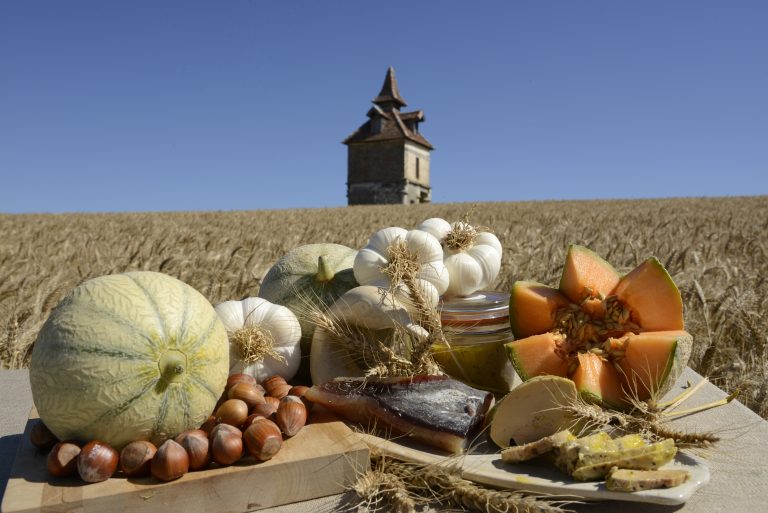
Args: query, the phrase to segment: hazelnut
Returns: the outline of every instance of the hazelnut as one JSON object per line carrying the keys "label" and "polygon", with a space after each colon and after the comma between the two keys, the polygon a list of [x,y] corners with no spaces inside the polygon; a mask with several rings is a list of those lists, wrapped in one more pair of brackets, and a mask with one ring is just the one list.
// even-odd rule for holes
{"label": "hazelnut", "polygon": [[218,423],[215,416],[211,414],[206,420],[200,427],[200,430],[204,431],[209,436],[211,431]]}
{"label": "hazelnut", "polygon": [[231,465],[240,459],[243,454],[243,439],[242,432],[237,428],[228,424],[218,424],[212,431],[210,437],[210,450],[213,461],[221,465]]}
{"label": "hazelnut", "polygon": [[295,396],[287,395],[281,400],[275,416],[275,421],[287,438],[293,436],[306,424],[307,416],[307,411],[305,406],[301,399]]}
{"label": "hazelnut", "polygon": [[308,400],[304,397],[306,393],[309,389],[309,387],[302,385],[296,385],[291,388],[288,395],[299,397],[302,401],[307,409],[307,411],[311,409],[314,403]]}
{"label": "hazelnut", "polygon": [[123,473],[128,477],[143,477],[149,475],[151,462],[157,451],[156,446],[149,441],[139,440],[127,444],[122,450],[120,454],[120,467]]}
{"label": "hazelnut", "polygon": [[261,383],[265,390],[266,395],[278,398],[279,399],[286,395],[291,387],[281,375],[275,375],[268,378]]}
{"label": "hazelnut", "polygon": [[47,468],[50,474],[57,477],[65,477],[74,474],[77,470],[77,458],[81,451],[79,446],[71,442],[60,442],[55,444],[49,453],[47,459]]}
{"label": "hazelnut", "polygon": [[234,426],[241,426],[249,414],[249,409],[246,403],[239,399],[228,399],[217,409],[215,415],[217,422],[227,424]]}
{"label": "hazelnut", "polygon": [[242,429],[243,432],[254,422],[259,419],[266,419],[266,417],[258,413],[252,413],[252,414],[248,416],[246,420],[243,424]]}
{"label": "hazelnut", "polygon": [[189,469],[189,458],[186,451],[182,446],[172,439],[167,439],[157,450],[157,452],[151,462],[151,473],[153,477],[161,481],[171,481],[179,478],[186,474]]}
{"label": "hazelnut", "polygon": [[33,424],[30,431],[30,441],[35,447],[42,451],[50,451],[59,441],[57,438],[39,418]]}
{"label": "hazelnut", "polygon": [[227,382],[225,388],[225,393],[229,391],[233,386],[239,383],[248,383],[256,385],[256,379],[252,376],[247,374],[241,373],[231,374],[227,379]]}
{"label": "hazelnut", "polygon": [[249,454],[259,461],[265,461],[270,459],[278,452],[281,447],[283,442],[280,430],[276,424],[266,419],[256,419],[246,430],[243,437]]}
{"label": "hazelnut", "polygon": [[85,482],[94,483],[104,481],[110,478],[117,471],[119,457],[117,451],[109,445],[98,440],[92,440],[82,447],[80,454],[77,459],[77,467],[79,475]]}
{"label": "hazelnut", "polygon": [[255,405],[251,411],[251,415],[260,415],[267,418],[271,418],[277,410],[279,405],[279,401],[274,398],[270,397],[266,397],[265,403]]}
{"label": "hazelnut", "polygon": [[210,463],[211,459],[210,450],[210,443],[208,437],[208,433],[202,430],[190,430],[182,433],[176,437],[175,441],[185,449],[189,458],[189,466],[190,470],[198,470],[206,468]]}
{"label": "hazelnut", "polygon": [[228,396],[229,399],[239,399],[245,402],[250,410],[257,404],[265,402],[264,394],[257,389],[255,384],[243,382],[235,384],[232,388],[229,389]]}

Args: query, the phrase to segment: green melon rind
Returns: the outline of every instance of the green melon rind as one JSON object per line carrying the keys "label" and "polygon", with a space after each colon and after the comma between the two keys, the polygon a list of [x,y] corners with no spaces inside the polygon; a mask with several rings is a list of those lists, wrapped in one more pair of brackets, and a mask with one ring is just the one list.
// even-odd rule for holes
{"label": "green melon rind", "polygon": [[[132,440],[145,439],[158,443],[183,431],[198,427],[212,411],[225,385],[229,367],[228,342],[225,329],[209,302],[194,289],[170,276],[151,272],[136,272],[101,277],[85,282],[70,293],[52,313],[38,335],[30,364],[30,381],[34,403],[42,420],[58,438],[85,441],[100,439],[118,449]],[[170,382],[164,378],[159,364],[164,354],[178,356],[187,363],[178,380]]]}
{"label": "green melon rind", "polygon": [[[346,246],[330,243],[301,245],[287,253],[270,268],[261,283],[258,296],[271,302],[288,308],[297,315],[302,329],[302,344],[311,341],[315,326],[305,318],[307,300],[321,308],[328,308],[347,291],[358,286],[353,274],[352,268],[357,251]],[[318,270],[318,257],[323,256],[334,277],[329,281],[319,281],[316,277]]]}
{"label": "green melon rind", "polygon": [[[513,283],[509,301],[509,316],[510,324],[513,334],[517,338],[524,338],[532,334],[523,334],[523,330],[520,324],[521,320],[518,318],[516,300],[516,291],[522,288],[540,287],[547,291],[551,291],[552,296],[561,295],[565,306],[568,300],[559,289],[554,288],[532,280],[518,280]],[[554,324],[543,331],[548,331],[554,327]]]}
{"label": "green melon rind", "polygon": [[505,345],[507,356],[520,379],[524,382],[528,381],[533,378],[525,372],[525,368],[522,362],[517,355],[517,353],[512,346],[512,342]]}
{"label": "green melon rind", "polygon": [[677,381],[687,367],[692,351],[693,339],[692,334],[688,333],[684,335],[677,336],[674,355],[669,364],[667,373],[660,391],[661,395],[667,393]]}
{"label": "green melon rind", "polygon": [[616,276],[617,280],[621,277],[612,265],[595,252],[588,248],[577,244],[571,244],[568,249],[563,269],[558,288],[569,300],[577,304],[579,304],[583,298],[572,297],[565,291],[564,283],[568,270],[568,263],[573,252],[580,252],[586,254],[589,258],[598,262],[608,270],[613,272]]}

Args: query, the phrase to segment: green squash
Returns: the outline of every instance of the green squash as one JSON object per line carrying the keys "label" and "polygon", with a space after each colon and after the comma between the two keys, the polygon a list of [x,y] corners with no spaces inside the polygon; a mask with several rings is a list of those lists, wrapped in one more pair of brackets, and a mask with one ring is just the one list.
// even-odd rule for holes
{"label": "green squash", "polygon": [[229,368],[229,344],[224,327],[210,303],[196,290],[175,278],[159,273],[146,271],[104,276],[89,280],[74,289],[54,310],[40,332],[33,348],[29,372],[34,403],[42,420],[59,439],[75,439],[83,442],[98,439],[119,449],[133,440],[149,440],[158,445],[184,431],[198,427],[211,413],[225,386]]}
{"label": "green squash", "polygon": [[299,373],[299,378],[305,380],[309,377],[308,359],[310,354],[314,325],[306,319],[307,301],[316,307],[325,310],[347,291],[357,286],[352,269],[357,250],[342,245],[330,243],[301,245],[287,253],[268,271],[261,284],[259,296],[273,303],[287,307],[296,315],[300,322],[302,333],[301,344],[302,362]]}

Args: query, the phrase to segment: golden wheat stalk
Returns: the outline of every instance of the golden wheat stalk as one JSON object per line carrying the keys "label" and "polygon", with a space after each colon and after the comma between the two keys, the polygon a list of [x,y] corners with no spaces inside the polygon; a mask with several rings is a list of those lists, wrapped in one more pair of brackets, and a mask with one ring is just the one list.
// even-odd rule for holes
{"label": "golden wheat stalk", "polygon": [[489,488],[462,478],[458,467],[432,464],[426,465],[403,462],[379,455],[372,455],[372,470],[362,477],[364,485],[355,486],[355,490],[362,488],[370,493],[361,497],[368,503],[375,502],[376,493],[365,485],[372,482],[385,484],[378,495],[386,501],[394,494],[400,504],[404,504],[403,497],[411,497],[413,505],[428,503],[448,504],[483,513],[561,513],[568,511],[560,507],[567,502],[539,495]]}

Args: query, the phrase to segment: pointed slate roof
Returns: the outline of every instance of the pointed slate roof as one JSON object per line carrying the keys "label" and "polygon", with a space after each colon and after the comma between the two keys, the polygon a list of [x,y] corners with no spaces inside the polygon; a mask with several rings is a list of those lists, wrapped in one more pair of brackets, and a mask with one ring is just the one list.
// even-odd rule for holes
{"label": "pointed slate roof", "polygon": [[[368,120],[342,142],[346,144],[362,143],[400,139],[406,139],[416,143],[430,150],[434,149],[430,142],[419,133],[409,129],[404,121],[411,120],[419,122],[424,121],[424,114],[422,110],[400,113],[399,107],[407,105],[399,93],[394,73],[394,69],[390,66],[380,93],[373,101],[374,105],[367,111]],[[371,132],[371,121],[372,117],[381,117],[380,130],[376,133]],[[388,103],[397,105],[397,107],[390,110],[386,108]]]}
{"label": "pointed slate roof", "polygon": [[398,109],[407,105],[404,99],[400,95],[393,67],[389,66],[383,85],[377,97],[373,99],[373,103],[382,106],[386,106],[386,104],[391,103],[395,104]]}
{"label": "pointed slate roof", "polygon": [[[409,130],[403,121],[402,115],[398,111],[394,110],[382,116],[381,125],[381,130],[377,133],[371,133],[371,121],[369,120],[358,128],[354,133],[349,136],[342,142],[347,145],[357,143],[363,143],[399,139],[406,139],[414,142],[430,150],[434,149],[430,142],[420,134]],[[379,113],[374,114],[369,111],[369,115],[375,115]]]}

